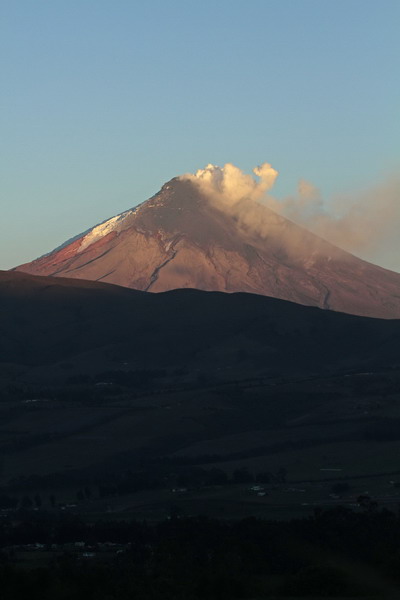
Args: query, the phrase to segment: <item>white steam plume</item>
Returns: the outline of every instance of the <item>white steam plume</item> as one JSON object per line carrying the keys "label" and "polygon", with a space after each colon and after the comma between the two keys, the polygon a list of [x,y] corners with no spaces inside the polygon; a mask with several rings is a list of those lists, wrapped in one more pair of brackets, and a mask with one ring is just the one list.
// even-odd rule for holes
{"label": "white steam plume", "polygon": [[198,185],[206,196],[225,205],[233,205],[245,199],[256,201],[261,199],[268,190],[272,188],[278,175],[278,173],[270,164],[266,163],[254,168],[253,173],[260,179],[257,181],[250,175],[245,173],[239,168],[229,163],[221,167],[209,164],[203,169],[197,171],[196,174],[186,174],[181,178],[190,180]]}
{"label": "white steam plume", "polygon": [[[264,237],[277,231],[278,222],[268,211],[262,210],[265,206],[314,232],[321,237],[346,250],[366,259],[400,271],[400,237],[398,233],[400,225],[400,178],[394,177],[364,192],[335,198],[327,205],[318,189],[311,183],[303,179],[299,181],[297,193],[284,199],[278,199],[269,193],[275,183],[278,173],[268,162],[252,169],[257,179],[229,163],[221,167],[210,164],[193,174],[186,174],[181,177],[196,184],[213,205],[235,217],[240,225],[255,232]],[[302,241],[299,237],[290,244],[290,240],[284,239],[287,244],[297,248]]]}

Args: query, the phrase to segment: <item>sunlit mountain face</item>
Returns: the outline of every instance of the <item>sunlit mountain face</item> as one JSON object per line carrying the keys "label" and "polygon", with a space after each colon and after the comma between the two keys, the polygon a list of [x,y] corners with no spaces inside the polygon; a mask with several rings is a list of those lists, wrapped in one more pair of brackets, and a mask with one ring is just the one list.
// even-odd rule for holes
{"label": "sunlit mountain face", "polygon": [[106,282],[144,291],[160,292],[178,288],[194,288],[202,290],[230,292],[249,292],[347,313],[383,318],[400,318],[400,275],[364,261],[335,246],[273,211],[262,202],[262,197],[272,185],[277,173],[267,163],[254,171],[261,181],[256,182],[251,177],[235,180],[235,172],[210,165],[196,174],[172,179],[154,196],[137,207],[126,211],[79,235],[41,258],[17,267],[16,270],[36,275],[74,278]]}

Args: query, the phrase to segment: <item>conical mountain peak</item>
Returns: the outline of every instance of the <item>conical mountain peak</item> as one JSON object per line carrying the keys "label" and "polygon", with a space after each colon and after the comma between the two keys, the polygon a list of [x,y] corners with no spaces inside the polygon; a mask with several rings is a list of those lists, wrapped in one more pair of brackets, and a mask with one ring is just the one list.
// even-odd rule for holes
{"label": "conical mountain peak", "polygon": [[266,163],[254,170],[259,182],[248,176],[240,178],[232,164],[221,168],[210,165],[195,174],[173,178],[162,186],[161,190],[147,201],[107,220],[46,255],[16,269],[35,275],[61,276],[107,282],[145,291],[158,292],[179,288],[193,288],[214,291],[255,293],[354,314],[386,318],[400,318],[400,275],[363,261],[329,243],[264,206],[260,198],[273,183],[278,173]]}

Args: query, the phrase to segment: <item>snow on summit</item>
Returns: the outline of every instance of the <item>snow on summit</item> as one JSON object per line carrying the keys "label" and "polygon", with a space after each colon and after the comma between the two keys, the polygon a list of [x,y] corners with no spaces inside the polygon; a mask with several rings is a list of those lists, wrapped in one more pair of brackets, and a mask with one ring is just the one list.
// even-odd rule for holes
{"label": "snow on summit", "polygon": [[120,228],[124,220],[129,216],[135,213],[138,207],[128,210],[113,217],[96,226],[92,229],[84,236],[77,252],[79,253],[86,249],[89,246],[103,237],[115,230]]}

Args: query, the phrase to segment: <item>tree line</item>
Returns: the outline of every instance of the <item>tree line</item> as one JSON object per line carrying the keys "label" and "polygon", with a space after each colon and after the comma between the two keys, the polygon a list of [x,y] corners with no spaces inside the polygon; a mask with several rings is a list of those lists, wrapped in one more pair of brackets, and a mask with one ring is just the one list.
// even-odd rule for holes
{"label": "tree line", "polygon": [[[284,522],[277,522],[250,518],[239,521],[218,520],[201,517],[186,519],[173,518],[159,523],[101,521],[90,524],[70,515],[55,519],[49,515],[25,522],[5,521],[0,523],[0,539],[3,550],[0,556],[0,581],[3,599],[62,600],[69,598],[92,600],[205,600],[215,600],[292,597],[343,597],[374,598],[395,597],[400,591],[400,518],[395,514],[367,502],[356,511],[341,507],[329,510],[316,510],[312,517]],[[67,552],[52,559],[46,567],[22,569],[8,552],[11,546],[30,543],[43,544],[45,548],[77,541],[84,542],[93,549],[93,559],[86,560]],[[102,562],[96,559],[96,547],[103,542],[127,543],[126,551]]]}

